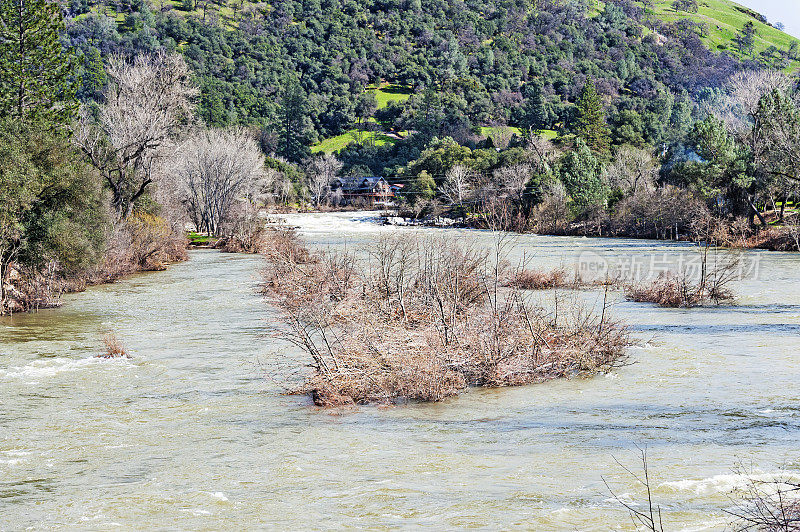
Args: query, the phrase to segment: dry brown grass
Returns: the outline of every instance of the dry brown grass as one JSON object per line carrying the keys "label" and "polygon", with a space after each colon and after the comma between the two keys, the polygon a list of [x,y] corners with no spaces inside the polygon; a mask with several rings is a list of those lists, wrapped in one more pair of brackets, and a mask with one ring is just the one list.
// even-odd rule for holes
{"label": "dry brown grass", "polygon": [[698,305],[701,301],[701,296],[693,285],[686,278],[673,274],[663,274],[654,280],[632,285],[626,288],[625,295],[630,301],[653,303],[663,307],[675,308],[682,307],[692,307]]}
{"label": "dry brown grass", "polygon": [[292,235],[287,246],[286,239],[275,239],[276,247],[266,252],[269,265],[265,273],[265,290],[273,302],[285,312],[285,323],[271,331],[310,355],[312,372],[297,392],[310,394],[317,405],[337,405],[349,403],[387,403],[406,400],[437,401],[455,395],[466,386],[503,386],[527,384],[557,378],[608,370],[621,363],[628,337],[625,327],[590,312],[576,312],[570,320],[554,317],[543,309],[532,307],[518,289],[502,287],[503,270],[501,254],[438,239],[384,238],[369,250],[367,260],[345,253],[305,253],[298,251],[299,244]]}
{"label": "dry brown grass", "polygon": [[528,269],[522,269],[512,273],[504,282],[504,286],[525,290],[540,290],[571,287],[575,285],[575,278],[568,278],[567,273],[564,269],[557,269],[549,271],[534,270]]}
{"label": "dry brown grass", "polygon": [[127,351],[119,340],[116,335],[112,333],[109,333],[104,336],[102,340],[106,350],[102,353],[97,355],[98,358],[131,358]]}

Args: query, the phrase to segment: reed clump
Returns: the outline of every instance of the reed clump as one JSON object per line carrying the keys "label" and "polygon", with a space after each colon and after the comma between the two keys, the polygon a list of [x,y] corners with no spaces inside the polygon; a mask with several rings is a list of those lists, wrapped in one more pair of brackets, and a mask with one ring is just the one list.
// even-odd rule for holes
{"label": "reed clump", "polygon": [[308,393],[319,406],[407,401],[439,401],[455,395],[468,386],[510,386],[607,371],[624,362],[624,349],[630,343],[626,327],[607,318],[607,312],[597,313],[578,308],[557,314],[530,305],[519,288],[503,286],[506,273],[500,243],[493,252],[436,238],[385,237],[360,256],[342,252],[301,252],[295,234],[274,241],[275,246],[265,251],[268,261],[264,282],[265,293],[284,312],[285,322],[272,329],[273,334],[297,346],[311,358],[311,372],[295,393]]}
{"label": "reed clump", "polygon": [[105,349],[105,351],[97,355],[98,358],[130,358],[129,354],[116,335],[112,333],[109,333],[103,336],[103,342]]}

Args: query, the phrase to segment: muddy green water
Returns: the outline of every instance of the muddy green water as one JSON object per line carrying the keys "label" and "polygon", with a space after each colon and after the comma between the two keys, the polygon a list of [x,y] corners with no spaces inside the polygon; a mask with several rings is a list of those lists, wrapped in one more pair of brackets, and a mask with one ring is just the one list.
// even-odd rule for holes
{"label": "muddy green water", "polygon": [[[604,476],[623,496],[637,501],[643,493],[613,460],[636,467],[635,445],[648,446],[655,494],[670,530],[720,530],[726,527],[731,490],[744,481],[737,464],[763,479],[776,474],[800,476],[800,255],[749,252],[760,261],[757,275],[736,285],[737,306],[675,311],[619,301],[614,314],[630,323],[641,344],[629,351],[634,364],[606,376],[501,390],[474,390],[441,404],[358,408],[343,412],[320,411],[300,397],[282,395],[282,385],[297,362],[297,354],[265,335],[264,326],[276,318],[256,292],[260,258],[196,250],[188,262],[67,297],[63,308],[0,319],[0,530],[37,529],[386,529],[390,528],[576,530],[631,529],[630,520],[609,497],[600,477]],[[686,246],[662,243],[526,236],[517,239],[524,253],[543,265],[570,264],[587,252],[615,258],[681,256]],[[360,246],[387,232],[410,234],[434,230],[377,227],[356,214],[292,216],[310,242],[323,246]],[[134,357],[129,360],[98,360],[103,332],[113,329]],[[448,230],[434,234],[488,244],[493,236],[483,232]]]}

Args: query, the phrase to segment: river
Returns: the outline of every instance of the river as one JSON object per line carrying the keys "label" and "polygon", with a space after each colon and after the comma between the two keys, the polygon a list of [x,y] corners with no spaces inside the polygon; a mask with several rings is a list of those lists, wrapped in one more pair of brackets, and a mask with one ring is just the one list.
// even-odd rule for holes
{"label": "river", "polygon": [[[646,446],[654,496],[669,530],[722,530],[730,520],[725,512],[747,473],[762,478],[800,475],[800,254],[748,251],[747,260],[759,266],[735,286],[737,305],[687,310],[663,309],[615,298],[614,315],[629,323],[639,344],[629,350],[632,364],[608,375],[505,389],[475,389],[442,403],[318,410],[304,397],[285,395],[284,388],[303,359],[265,332],[277,316],[257,292],[261,258],[202,250],[191,252],[189,262],[64,297],[62,308],[0,319],[0,529],[319,529],[370,528],[586,530],[632,529],[629,517],[611,498],[601,476],[626,500],[642,501],[643,491],[614,460],[637,471],[637,448]],[[687,244],[517,235],[517,252],[546,267],[575,263],[579,256],[647,261],[651,268],[666,255],[678,260],[694,251]],[[363,246],[382,233],[428,233],[487,244],[495,237],[489,232],[384,227],[373,224],[365,214],[290,215],[308,241],[322,247]],[[103,334],[113,330],[132,355],[130,359],[99,360]]]}

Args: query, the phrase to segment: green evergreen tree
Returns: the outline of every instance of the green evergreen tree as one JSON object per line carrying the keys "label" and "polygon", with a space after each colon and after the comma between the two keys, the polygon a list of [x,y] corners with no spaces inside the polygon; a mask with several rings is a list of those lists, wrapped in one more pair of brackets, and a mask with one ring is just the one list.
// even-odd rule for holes
{"label": "green evergreen tree", "polygon": [[291,161],[297,162],[310,155],[310,148],[308,118],[308,103],[302,87],[295,81],[287,81],[284,87],[284,92],[281,102],[280,117],[281,121],[280,130],[279,154]]}
{"label": "green evergreen tree", "polygon": [[54,124],[66,124],[71,120],[77,108],[73,75],[73,55],[61,46],[60,36],[65,27],[59,4],[45,0],[0,0],[0,115],[26,121],[42,121]]}
{"label": "green evergreen tree", "polygon": [[80,87],[77,94],[82,101],[93,100],[99,101],[102,97],[104,91],[108,82],[108,78],[100,51],[95,47],[90,47],[84,54],[83,66],[80,78]]}
{"label": "green evergreen tree", "polygon": [[737,35],[735,39],[736,46],[742,54],[748,55],[752,55],[754,51],[755,39],[757,32],[755,25],[752,21],[748,21]]}
{"label": "green evergreen tree", "polygon": [[531,128],[538,134],[549,125],[549,118],[542,92],[543,89],[541,81],[535,80],[529,84],[530,88],[526,87],[528,91],[525,114],[526,125]]}
{"label": "green evergreen tree", "polygon": [[410,203],[415,203],[420,200],[425,200],[434,199],[436,192],[436,183],[432,176],[427,171],[423,170],[419,175],[411,179],[403,193],[403,194],[407,196]]}
{"label": "green evergreen tree", "polygon": [[64,271],[78,270],[100,259],[104,242],[103,198],[98,177],[83,161],[81,156],[65,133],[51,130],[50,123],[41,124],[7,118],[0,120],[0,315],[6,305],[4,288],[11,264],[36,270],[52,260]]}
{"label": "green evergreen tree", "polygon": [[570,152],[565,158],[560,169],[559,176],[573,202],[575,214],[579,214],[594,205],[605,206],[608,191],[601,177],[601,165],[585,143],[579,138],[575,151]]}
{"label": "green evergreen tree", "polygon": [[591,150],[597,153],[603,153],[609,150],[609,131],[605,123],[603,107],[592,78],[588,78],[582,90],[577,103],[576,135],[584,140]]}

